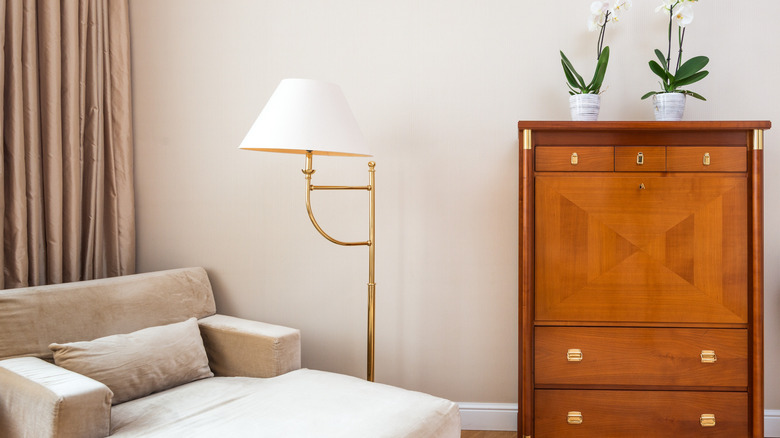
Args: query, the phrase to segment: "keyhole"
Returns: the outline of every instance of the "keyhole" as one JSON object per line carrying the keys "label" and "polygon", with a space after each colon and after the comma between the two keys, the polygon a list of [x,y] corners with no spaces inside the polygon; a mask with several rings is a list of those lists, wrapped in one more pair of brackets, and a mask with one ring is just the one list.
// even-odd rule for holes
{"label": "keyhole", "polygon": [[644,190],[646,188],[644,184],[645,183],[640,183],[639,188],[640,190]]}

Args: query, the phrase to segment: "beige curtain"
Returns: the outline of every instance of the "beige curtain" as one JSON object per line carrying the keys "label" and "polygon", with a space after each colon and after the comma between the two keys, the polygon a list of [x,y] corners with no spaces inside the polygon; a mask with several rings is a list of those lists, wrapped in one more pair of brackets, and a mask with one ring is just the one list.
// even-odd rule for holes
{"label": "beige curtain", "polygon": [[0,217],[2,232],[2,289],[130,274],[135,271],[135,239],[128,5],[126,0],[0,0],[0,17],[3,54],[0,60],[1,95],[3,104],[1,183],[2,213]]}

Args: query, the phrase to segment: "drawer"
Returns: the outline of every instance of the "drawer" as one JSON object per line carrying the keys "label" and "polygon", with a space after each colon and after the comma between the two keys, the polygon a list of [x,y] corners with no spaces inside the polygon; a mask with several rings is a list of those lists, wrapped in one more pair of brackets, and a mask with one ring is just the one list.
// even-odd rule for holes
{"label": "drawer", "polygon": [[[721,392],[645,391],[535,390],[534,394],[535,402],[535,438],[577,438],[581,437],[618,438],[633,437],[654,438],[683,437],[748,437],[748,406],[747,393]],[[709,420],[708,416],[714,416],[714,424]]]}
{"label": "drawer", "polygon": [[747,151],[745,147],[670,147],[667,148],[667,170],[674,172],[746,172],[747,168]]}
{"label": "drawer", "polygon": [[550,171],[576,172],[581,171],[614,171],[614,148],[610,146],[582,147],[573,146],[553,147],[540,146],[535,149],[536,170],[541,172]]}
{"label": "drawer", "polygon": [[745,390],[748,384],[748,358],[747,331],[743,329],[638,328],[603,327],[537,327],[535,331],[535,386],[580,385],[595,387],[665,387],[672,386],[693,389],[712,389]]}
{"label": "drawer", "polygon": [[622,172],[637,172],[650,171],[661,172],[666,170],[666,147],[662,146],[634,146],[630,147],[615,147],[615,170]]}

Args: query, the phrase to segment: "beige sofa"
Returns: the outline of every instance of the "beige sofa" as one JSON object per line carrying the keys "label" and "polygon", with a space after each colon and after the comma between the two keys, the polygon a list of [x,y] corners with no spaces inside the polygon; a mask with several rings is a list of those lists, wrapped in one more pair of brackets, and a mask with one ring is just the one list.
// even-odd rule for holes
{"label": "beige sofa", "polygon": [[0,437],[225,437],[460,437],[460,420],[457,405],[444,399],[342,375],[300,368],[300,334],[298,330],[216,314],[211,286],[205,270],[197,267],[98,280],[0,291]]}

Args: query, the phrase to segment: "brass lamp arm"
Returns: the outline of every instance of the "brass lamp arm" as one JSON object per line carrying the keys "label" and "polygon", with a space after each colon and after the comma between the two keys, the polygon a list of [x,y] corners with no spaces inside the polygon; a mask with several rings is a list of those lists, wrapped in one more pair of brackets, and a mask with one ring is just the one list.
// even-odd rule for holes
{"label": "brass lamp arm", "polygon": [[308,215],[315,229],[324,237],[331,242],[343,246],[371,246],[371,241],[353,242],[343,242],[332,237],[324,231],[318,223],[313,213],[311,202],[311,192],[315,190],[363,190],[372,191],[371,185],[365,186],[316,186],[311,184],[311,178],[315,170],[312,169],[312,153],[306,153],[306,169],[301,171],[305,174],[306,182],[306,206]]}

